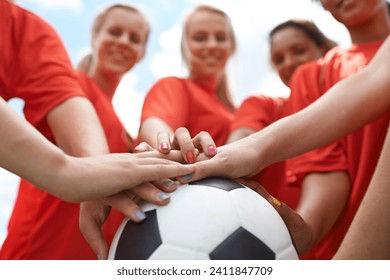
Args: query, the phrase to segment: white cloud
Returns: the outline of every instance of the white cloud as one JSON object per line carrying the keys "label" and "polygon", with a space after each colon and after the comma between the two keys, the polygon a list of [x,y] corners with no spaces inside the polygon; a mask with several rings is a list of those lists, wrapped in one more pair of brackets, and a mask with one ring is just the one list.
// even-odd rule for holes
{"label": "white cloud", "polygon": [[140,120],[142,107],[144,98],[142,94],[136,92],[135,85],[138,80],[138,76],[134,74],[130,73],[122,78],[121,82],[118,87],[113,99],[113,105],[117,114],[128,132],[131,136],[135,138],[138,134]]}
{"label": "white cloud", "polygon": [[181,33],[182,33],[181,23],[176,23],[173,27],[166,31],[161,33],[158,40],[161,50],[153,55],[151,61],[150,66],[150,70],[155,77],[160,78],[168,76],[182,76],[184,72],[180,48]]}

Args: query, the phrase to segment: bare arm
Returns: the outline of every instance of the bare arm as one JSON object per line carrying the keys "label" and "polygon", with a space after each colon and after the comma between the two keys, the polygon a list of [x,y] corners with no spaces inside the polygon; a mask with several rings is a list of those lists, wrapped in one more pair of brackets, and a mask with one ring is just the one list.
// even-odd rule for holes
{"label": "bare arm", "polygon": [[329,231],[337,220],[347,201],[349,196],[351,186],[348,174],[346,172],[338,171],[337,172],[317,173],[310,173],[304,178],[302,186],[302,191],[299,203],[296,209],[296,211],[303,219],[309,229],[307,238],[299,240],[295,240],[298,249],[300,253],[308,251],[310,249],[322,239]]}
{"label": "bare arm", "polygon": [[68,201],[75,202],[103,197],[117,193],[122,190],[136,186],[143,182],[189,174],[193,170],[189,167],[165,159],[180,160],[181,156],[178,152],[165,156],[157,152],[153,152],[134,155],[128,154],[116,154],[85,158],[76,158],[65,155],[63,151],[51,143],[28,123],[20,117],[6,104],[4,100],[0,98],[0,131],[4,131],[1,138],[0,153],[0,166],[30,181],[51,194]]}
{"label": "bare arm", "polygon": [[390,62],[390,36],[385,42],[369,65],[362,71],[340,82],[333,87],[317,101],[303,110],[287,118],[283,119],[265,133],[265,135],[273,135],[272,140],[269,146],[270,150],[267,151],[266,159],[273,162],[288,158],[327,144],[348,134],[359,128],[365,124],[376,119],[389,110],[390,106],[390,97],[389,93],[390,85],[390,68],[386,62]]}
{"label": "bare arm", "polygon": [[226,142],[228,144],[236,141],[246,137],[256,132],[254,129],[245,127],[241,127],[236,129],[232,132],[231,132]]}
{"label": "bare arm", "polygon": [[[338,83],[318,100],[298,113],[280,120],[262,130],[243,139],[219,148],[217,155],[210,160],[197,163],[197,171],[191,180],[194,180],[209,176],[218,175],[237,178],[257,173],[265,167],[275,162],[287,159],[327,144],[348,134],[382,115],[390,109],[390,96],[389,92],[390,86],[390,66],[382,61],[390,61],[390,36],[368,66],[362,71]],[[318,129],[321,127],[326,129]]]}
{"label": "bare arm", "polygon": [[390,166],[390,131],[389,129],[377,167],[364,198],[347,233],[334,258],[335,259],[390,259],[390,217],[389,213],[390,191],[390,178],[389,174]]}

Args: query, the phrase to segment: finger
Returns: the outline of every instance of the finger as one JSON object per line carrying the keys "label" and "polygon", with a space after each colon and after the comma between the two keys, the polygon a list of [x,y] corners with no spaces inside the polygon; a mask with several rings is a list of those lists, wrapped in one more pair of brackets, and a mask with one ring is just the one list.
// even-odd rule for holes
{"label": "finger", "polygon": [[141,142],[139,145],[134,148],[133,153],[139,153],[149,151],[154,151],[155,149],[149,145],[149,144],[145,142]]}
{"label": "finger", "polygon": [[157,137],[157,144],[158,150],[162,153],[166,154],[170,152],[171,148],[171,144],[170,135],[168,132],[164,131],[160,132],[158,132]]}
{"label": "finger", "polygon": [[202,131],[192,139],[192,141],[194,145],[199,151],[203,152],[208,156],[210,157],[215,155],[217,152],[216,145],[210,134],[209,134],[206,132]]}
{"label": "finger", "polygon": [[153,184],[153,183],[149,182],[145,182],[135,187],[130,190],[133,194],[142,199],[151,203],[158,205],[164,205],[170,202],[170,195],[167,193],[162,191]]}
{"label": "finger", "polygon": [[174,149],[178,149],[182,152],[183,157],[187,163],[194,163],[196,160],[196,151],[189,132],[188,129],[184,128],[185,127],[180,127],[175,131],[175,135],[173,140],[172,142],[172,146]]}
{"label": "finger", "polygon": [[79,227],[82,234],[84,238],[89,245],[95,253],[97,255],[97,259],[107,259],[108,253],[108,245],[101,230],[101,227],[105,220],[104,215],[97,215],[97,213],[108,213],[109,211],[104,205],[96,201],[88,201],[80,204]]}
{"label": "finger", "polygon": [[181,182],[167,178],[163,178],[165,179],[154,180],[156,181],[151,182],[154,186],[164,192],[169,193],[170,193],[174,191],[179,187],[180,183]]}
{"label": "finger", "polygon": [[132,220],[136,222],[142,222],[146,217],[144,213],[138,204],[136,199],[137,195],[127,190],[119,193],[115,195],[102,199],[102,202],[107,205],[109,205],[113,208],[119,211]]}
{"label": "finger", "polygon": [[171,150],[168,154],[165,154],[155,150],[153,151],[145,151],[141,153],[136,153],[131,155],[133,156],[140,159],[143,158],[150,158],[159,159],[155,162],[163,161],[160,160],[163,159],[178,162],[183,162],[183,157],[180,151]]}

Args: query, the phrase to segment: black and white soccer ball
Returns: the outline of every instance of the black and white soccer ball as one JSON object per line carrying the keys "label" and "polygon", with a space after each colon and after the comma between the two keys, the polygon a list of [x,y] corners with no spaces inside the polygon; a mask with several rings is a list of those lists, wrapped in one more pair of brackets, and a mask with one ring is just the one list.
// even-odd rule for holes
{"label": "black and white soccer ball", "polygon": [[280,216],[268,201],[252,190],[242,185],[227,179],[213,177],[180,186],[172,195],[170,203],[164,206],[157,206],[147,203],[141,206],[147,217],[142,223],[136,223],[126,218],[119,228],[112,242],[109,253],[109,259],[143,260],[149,259],[160,260],[195,260],[222,259],[231,260],[280,259],[299,259],[287,228]]}

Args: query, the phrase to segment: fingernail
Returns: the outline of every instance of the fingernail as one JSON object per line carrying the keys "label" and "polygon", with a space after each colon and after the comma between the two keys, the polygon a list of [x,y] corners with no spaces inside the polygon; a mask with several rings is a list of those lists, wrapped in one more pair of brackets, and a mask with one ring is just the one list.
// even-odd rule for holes
{"label": "fingernail", "polygon": [[140,146],[136,146],[133,151],[135,153],[140,152],[144,152],[147,150],[145,148]]}
{"label": "fingernail", "polygon": [[176,181],[168,180],[166,183],[166,185],[169,187],[171,187],[178,184],[177,183]]}
{"label": "fingernail", "polygon": [[270,199],[269,199],[271,203],[272,203],[280,207],[282,206],[280,201],[274,197],[272,196],[270,196]]}
{"label": "fingernail", "polygon": [[168,150],[169,148],[169,147],[168,143],[164,142],[163,141],[160,145],[160,149],[163,150]]}
{"label": "fingernail", "polygon": [[158,195],[161,200],[165,200],[171,197],[166,193],[160,192],[159,195]]}
{"label": "fingernail", "polygon": [[216,154],[216,150],[214,146],[210,145],[208,148],[208,155],[215,155]]}
{"label": "fingernail", "polygon": [[145,213],[143,211],[139,210],[138,209],[135,213],[136,218],[140,220],[144,220],[146,217]]}
{"label": "fingernail", "polygon": [[181,176],[182,179],[186,180],[186,181],[191,179],[193,177],[193,173],[192,173],[190,174],[189,174]]}
{"label": "fingernail", "polygon": [[195,161],[195,157],[193,152],[191,151],[190,151],[186,153],[187,161],[189,163],[194,163]]}

